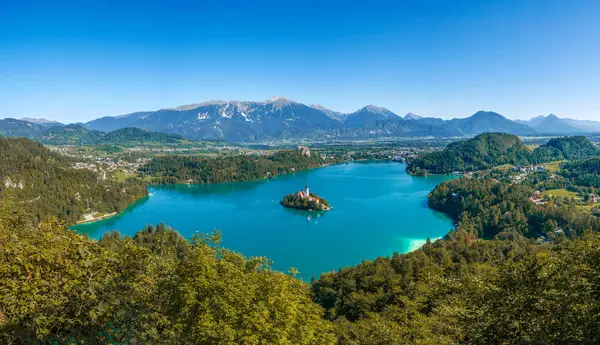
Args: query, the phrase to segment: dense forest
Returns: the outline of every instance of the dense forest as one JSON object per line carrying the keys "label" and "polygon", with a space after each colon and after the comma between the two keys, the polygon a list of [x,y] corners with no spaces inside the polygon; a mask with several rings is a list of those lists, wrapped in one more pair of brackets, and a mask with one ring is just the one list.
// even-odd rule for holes
{"label": "dense forest", "polygon": [[119,212],[131,203],[147,194],[147,189],[144,183],[135,179],[118,182],[108,179],[103,179],[95,173],[88,170],[79,170],[71,168],[72,162],[69,158],[52,152],[38,143],[24,138],[0,138],[0,197],[5,198],[10,198],[15,201],[15,205],[27,211],[32,221],[37,222],[54,216],[70,224],[77,222],[83,214],[93,212],[108,213]]}
{"label": "dense forest", "polygon": [[562,166],[564,172],[563,175],[573,181],[576,185],[600,189],[600,157],[595,157],[585,160],[566,162]]}
{"label": "dense forest", "polygon": [[99,241],[93,241],[68,229],[55,219],[42,222],[36,227],[29,226],[23,215],[5,201],[0,208],[0,344],[122,344],[270,344],[307,345],[334,344],[333,326],[322,318],[323,309],[311,301],[311,292],[308,285],[290,275],[272,270],[267,259],[260,257],[248,258],[219,246],[219,233],[208,236],[196,236],[188,242],[171,229],[162,225],[145,228],[133,238],[122,237],[117,233],[108,234]]}
{"label": "dense forest", "polygon": [[408,254],[396,254],[323,275],[310,286],[288,274],[272,270],[266,258],[246,258],[219,245],[219,234],[196,235],[188,242],[175,231],[163,225],[145,227],[132,238],[121,236],[118,232],[108,233],[98,242],[71,231],[54,218],[32,227],[18,208],[3,200],[0,205],[0,342],[6,344],[33,343],[60,343],[95,344],[101,343],[224,344],[390,345],[410,344],[597,344],[600,340],[600,295],[600,238],[594,232],[563,243],[538,245],[524,239],[482,240],[460,229],[449,234],[446,239],[427,243],[423,248]]}
{"label": "dense forest", "polygon": [[410,161],[407,169],[410,173],[418,175],[428,173],[450,173],[454,171],[464,171],[485,169],[493,166],[505,164],[525,165],[529,164],[530,153],[527,147],[523,144],[519,138],[513,135],[498,133],[485,133],[477,136],[471,139],[450,143],[444,150],[421,155]]}
{"label": "dense forest", "polygon": [[72,124],[71,125],[61,126],[56,126],[46,129],[34,138],[40,142],[47,145],[95,145],[99,143],[104,135],[104,133],[99,131],[90,130],[80,125]]}
{"label": "dense forest", "polygon": [[535,162],[540,163],[557,160],[572,160],[583,159],[600,154],[599,150],[584,136],[574,136],[568,137],[552,138],[545,144],[535,149],[532,153],[532,161]]}
{"label": "dense forest", "polygon": [[531,152],[521,141],[517,136],[501,133],[486,133],[467,140],[459,141],[449,144],[444,150],[423,154],[409,161],[407,172],[416,175],[422,175],[430,173],[439,174],[445,174],[457,171],[473,171],[487,169],[500,165],[508,164],[519,165],[526,165],[566,159],[583,159],[599,154],[598,149],[586,138],[582,136],[565,137],[552,139]]}
{"label": "dense forest", "polygon": [[318,154],[310,154],[309,150],[294,150],[280,151],[264,155],[234,156],[213,158],[198,156],[182,156],[172,155],[155,157],[149,164],[142,166],[139,170],[142,175],[151,177],[154,184],[173,184],[190,182],[198,184],[245,181],[262,179],[297,171],[318,167],[326,163]]}
{"label": "dense forest", "polygon": [[472,235],[488,239],[493,238],[518,238],[523,236],[532,237],[543,235],[552,238],[563,236],[569,238],[576,237],[589,230],[600,231],[600,219],[583,210],[567,204],[558,205],[555,201],[544,205],[534,205],[528,198],[536,192],[531,186],[501,182],[490,179],[468,179],[464,178],[441,183],[429,194],[429,207],[444,212],[451,216],[457,223],[458,228]]}
{"label": "dense forest", "polygon": [[446,239],[430,243],[412,253],[377,259],[322,276],[312,284],[316,302],[326,308],[326,319],[333,321],[339,345],[448,344],[596,344],[600,341],[598,310],[600,312],[600,264],[600,239],[597,234],[589,234],[578,239],[555,245],[536,245],[524,240],[479,240],[459,230],[450,234]]}
{"label": "dense forest", "polygon": [[[561,197],[537,206],[529,198],[542,188],[569,188],[595,192],[599,185],[600,157],[565,162],[558,173],[536,172],[516,184],[502,178],[463,178],[441,183],[429,194],[429,206],[451,216],[457,225],[443,240],[430,241],[414,252],[383,257],[315,277],[310,285],[294,277],[293,267],[287,274],[273,270],[267,257],[245,257],[221,246],[219,231],[209,235],[197,234],[188,240],[164,224],[145,226],[131,238],[112,231],[96,242],[65,227],[79,214],[91,210],[114,211],[146,193],[145,185],[133,179],[120,183],[100,178],[90,171],[72,169],[70,158],[55,154],[29,139],[0,139],[0,179],[0,342],[4,344],[101,344],[114,343],[147,344],[288,345],[507,344],[600,344],[600,218]],[[215,158],[171,156],[158,157],[139,171],[159,183],[213,183],[258,179],[327,164],[320,156],[304,148],[272,154]],[[494,159],[464,160],[460,164],[490,164],[506,159],[503,154],[522,159],[521,146],[487,137],[476,155],[493,151]],[[569,157],[586,158],[563,148],[560,153]],[[467,152],[475,148],[456,144]],[[540,234],[548,240],[536,241]]]}
{"label": "dense forest", "polygon": [[124,146],[135,145],[170,144],[174,144],[186,142],[186,140],[180,135],[157,132],[151,132],[136,128],[125,128],[106,133],[89,129],[77,124],[62,126],[56,126],[46,129],[34,138],[46,145],[116,145]]}
{"label": "dense forest", "polygon": [[110,132],[104,135],[100,143],[101,144],[110,145],[108,144],[117,145],[131,145],[164,144],[172,144],[181,143],[187,141],[182,136],[175,134],[156,132],[151,132],[136,128],[124,128]]}

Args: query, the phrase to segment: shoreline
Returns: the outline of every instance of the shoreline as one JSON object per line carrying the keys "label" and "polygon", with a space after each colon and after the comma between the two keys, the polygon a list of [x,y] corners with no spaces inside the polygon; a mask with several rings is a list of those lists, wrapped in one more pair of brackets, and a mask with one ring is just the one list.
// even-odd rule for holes
{"label": "shoreline", "polygon": [[[149,183],[147,187],[183,186],[186,185],[188,186],[199,185],[214,185],[232,183],[254,182],[267,181],[278,177],[316,169],[331,166],[355,162],[359,163],[373,161],[373,162],[394,163],[393,161],[369,160],[348,160],[350,161],[345,161],[333,163],[328,163],[321,165],[298,171],[290,172],[284,174],[280,174],[276,176],[250,180],[210,183],[185,183],[185,182],[170,184],[155,184]],[[125,210],[140,200],[151,195],[149,194],[141,198],[135,200],[129,204],[120,212],[115,212],[88,220],[79,221],[69,226],[69,227],[92,223],[114,217],[120,215]],[[314,210],[318,212],[322,210]]]}
{"label": "shoreline", "polygon": [[74,226],[93,222],[102,220],[113,217],[119,214],[121,214],[117,212],[112,212],[112,213],[101,215],[103,216],[95,217],[91,218],[93,219],[88,219],[76,222],[74,225]]}
{"label": "shoreline", "polygon": [[141,200],[145,198],[149,198],[150,194],[148,190],[148,194],[135,200],[126,206],[119,212],[114,212],[97,217],[94,217],[93,219],[78,221],[74,224],[68,225],[68,228],[85,224],[88,224],[104,220],[118,216],[122,214],[127,209]]}

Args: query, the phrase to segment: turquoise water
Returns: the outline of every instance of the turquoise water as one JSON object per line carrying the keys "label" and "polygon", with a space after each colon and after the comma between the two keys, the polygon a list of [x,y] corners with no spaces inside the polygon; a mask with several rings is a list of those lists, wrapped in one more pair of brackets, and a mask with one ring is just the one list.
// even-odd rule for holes
{"label": "turquoise water", "polygon": [[[452,177],[444,176],[412,177],[405,172],[405,165],[398,163],[348,163],[291,174],[266,181],[208,185],[151,187],[149,196],[133,204],[118,216],[105,220],[73,227],[77,231],[98,239],[106,231],[117,229],[123,234],[132,235],[146,224],[166,223],[179,231],[183,236],[188,237],[197,232],[209,232],[220,228],[223,236],[223,245],[249,256],[266,256],[272,259],[274,268],[285,271],[290,267],[299,268],[301,278],[309,280],[313,276],[318,277],[321,273],[352,265],[381,256],[389,256],[395,252],[404,253],[418,248],[426,239],[443,237],[452,227],[452,222],[446,217],[427,208],[426,195],[439,183]],[[327,199],[334,208],[330,212],[310,212],[283,208],[277,203],[286,194],[300,190],[307,184],[318,195]]]}

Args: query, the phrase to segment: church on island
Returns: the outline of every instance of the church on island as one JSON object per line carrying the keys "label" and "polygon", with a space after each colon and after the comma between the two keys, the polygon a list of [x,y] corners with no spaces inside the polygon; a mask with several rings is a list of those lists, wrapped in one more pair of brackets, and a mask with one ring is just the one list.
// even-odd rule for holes
{"label": "church on island", "polygon": [[311,195],[308,185],[306,185],[304,190],[302,190],[296,193],[288,195],[279,203],[285,207],[308,210],[330,210],[331,207],[326,200],[317,196],[314,193]]}
{"label": "church on island", "polygon": [[310,193],[308,185],[306,185],[304,190],[298,192],[298,196],[302,198],[309,199],[309,200],[312,199],[310,195]]}

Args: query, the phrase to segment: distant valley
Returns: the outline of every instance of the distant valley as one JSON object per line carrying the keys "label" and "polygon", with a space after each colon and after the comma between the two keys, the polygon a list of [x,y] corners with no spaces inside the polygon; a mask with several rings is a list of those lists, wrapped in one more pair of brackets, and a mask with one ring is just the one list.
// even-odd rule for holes
{"label": "distant valley", "polygon": [[492,111],[480,111],[468,117],[448,120],[424,117],[411,113],[402,117],[383,107],[369,105],[351,113],[342,113],[317,105],[306,105],[279,96],[263,102],[235,101],[212,101],[153,111],[138,112],[117,116],[107,116],[87,122],[67,126],[51,120],[29,118],[0,120],[0,134],[6,136],[24,136],[52,144],[96,143],[106,133],[127,128],[137,128],[147,132],[156,132],[176,135],[178,139],[201,140],[224,140],[234,142],[248,142],[267,140],[312,138],[327,139],[364,139],[386,137],[468,137],[488,132],[503,132],[521,136],[587,134],[600,132],[600,122],[560,118],[552,114],[545,116],[537,116],[528,121],[512,120]]}

